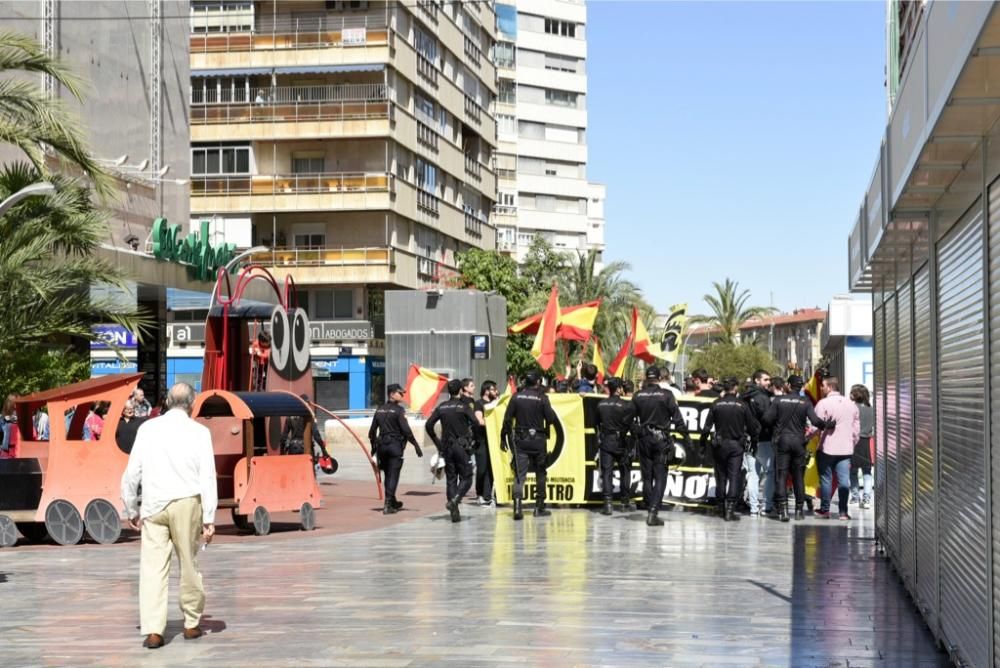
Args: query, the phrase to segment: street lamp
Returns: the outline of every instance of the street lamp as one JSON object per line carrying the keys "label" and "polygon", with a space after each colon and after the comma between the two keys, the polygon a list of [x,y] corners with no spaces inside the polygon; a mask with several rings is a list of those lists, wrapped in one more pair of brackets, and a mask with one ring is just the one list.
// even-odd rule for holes
{"label": "street lamp", "polygon": [[11,195],[0,203],[0,216],[4,215],[8,210],[21,201],[28,197],[42,195],[49,195],[56,192],[55,186],[47,182],[38,182],[25,187]]}
{"label": "street lamp", "polygon": [[693,328],[690,328],[684,340],[681,349],[683,353],[681,360],[680,377],[678,382],[684,383],[685,368],[688,356],[687,345],[690,338],[697,330]]}

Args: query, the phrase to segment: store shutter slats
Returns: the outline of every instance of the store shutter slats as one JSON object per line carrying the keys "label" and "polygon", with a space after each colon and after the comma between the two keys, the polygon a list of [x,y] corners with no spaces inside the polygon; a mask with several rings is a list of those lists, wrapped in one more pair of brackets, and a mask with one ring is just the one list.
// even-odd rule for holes
{"label": "store shutter slats", "polygon": [[984,357],[983,224],[981,207],[966,216],[937,244],[938,277],[939,415],[946,417],[939,426],[940,515],[939,519],[941,607],[940,624],[942,632],[962,660],[974,666],[988,666],[992,634],[989,626],[990,596],[987,560],[985,441]]}
{"label": "store shutter slats", "polygon": [[898,486],[897,491],[898,505],[897,509],[899,570],[908,589],[914,593],[916,550],[914,528],[914,508],[913,485],[914,471],[912,377],[912,363],[913,359],[911,325],[912,310],[911,306],[912,286],[908,281],[898,292],[897,306],[898,318],[898,443],[897,453],[899,472],[897,479]]}
{"label": "store shutter slats", "polygon": [[880,540],[885,541],[886,523],[886,465],[885,458],[886,446],[885,417],[886,413],[885,404],[886,387],[885,378],[886,341],[885,330],[885,308],[884,304],[874,312],[874,333],[875,345],[873,353],[875,372],[875,392],[874,403],[876,444],[875,461],[875,497],[876,535]]}
{"label": "store shutter slats", "polygon": [[[991,294],[989,319],[990,339],[991,431],[990,444],[993,487],[992,502],[992,534],[993,566],[992,582],[994,613],[993,641],[995,657],[1000,657],[1000,299]],[[989,188],[989,278],[991,287],[1000,285],[1000,181],[995,181]]]}
{"label": "store shutter slats", "polygon": [[899,433],[898,406],[899,342],[897,322],[899,295],[893,295],[886,301],[885,310],[886,354],[885,358],[886,384],[885,400],[886,456],[886,494],[884,498],[886,517],[886,531],[883,541],[890,555],[897,558],[899,554],[899,478],[898,443]]}
{"label": "store shutter slats", "polygon": [[916,559],[917,601],[932,629],[937,627],[939,604],[937,599],[938,575],[935,471],[937,467],[932,382],[931,342],[931,312],[929,270],[926,265],[914,277],[914,389],[916,476],[915,512],[917,552]]}

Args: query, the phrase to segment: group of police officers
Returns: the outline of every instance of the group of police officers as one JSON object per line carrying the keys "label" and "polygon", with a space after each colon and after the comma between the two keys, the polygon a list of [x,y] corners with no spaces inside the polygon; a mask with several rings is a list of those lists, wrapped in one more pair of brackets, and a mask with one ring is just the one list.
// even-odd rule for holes
{"label": "group of police officers", "polygon": [[[746,402],[738,396],[738,381],[732,377],[722,380],[722,394],[710,407],[700,434],[702,443],[711,443],[715,462],[717,495],[724,520],[736,520],[735,507],[741,493],[743,453],[754,446],[763,424],[772,431],[775,448],[775,505],[778,519],[788,522],[786,478],[791,475],[796,502],[795,519],[802,519],[805,496],[803,480],[807,421],[820,430],[834,427],[832,422],[819,419],[808,399],[800,395],[803,379],[794,375],[787,380],[791,393],[773,397],[766,406]],[[613,472],[619,471],[620,508],[624,513],[637,510],[631,499],[631,471],[633,455],[639,458],[647,526],[663,526],[658,515],[666,487],[668,466],[675,453],[671,433],[680,433],[685,447],[691,448],[690,434],[673,393],[660,385],[661,369],[652,365],[645,370],[645,385],[629,398],[624,397],[625,383],[619,378],[609,378],[605,385],[609,396],[598,403],[596,419],[603,498],[602,515],[613,515]],[[449,398],[436,407],[426,423],[426,430],[444,462],[447,485],[447,508],[454,523],[460,521],[460,503],[473,485],[472,457],[476,457],[476,486],[480,501],[489,503],[492,483],[484,419],[485,406],[498,398],[497,387],[491,380],[483,383],[478,401],[474,396],[475,382],[469,378],[447,382]],[[546,445],[551,430],[556,434],[554,452],[560,452],[566,437],[537,371],[530,371],[506,407],[501,434],[500,450],[510,453],[515,476],[513,488],[513,519],[522,520],[524,485],[529,471],[536,472],[535,517],[551,515],[546,508],[546,471],[550,463]],[[376,410],[369,434],[372,452],[384,474],[385,514],[396,513],[403,505],[395,497],[406,442],[412,443],[419,457],[423,454],[406,420],[401,385],[393,384],[387,388],[388,401]]]}

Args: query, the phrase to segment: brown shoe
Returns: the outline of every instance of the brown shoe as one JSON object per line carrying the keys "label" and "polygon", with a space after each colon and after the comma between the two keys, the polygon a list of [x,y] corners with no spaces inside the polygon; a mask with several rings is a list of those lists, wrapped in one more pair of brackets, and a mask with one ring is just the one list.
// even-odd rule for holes
{"label": "brown shoe", "polygon": [[143,647],[149,649],[156,649],[162,647],[164,644],[164,640],[162,636],[158,634],[150,634],[146,636],[143,642]]}
{"label": "brown shoe", "polygon": [[204,634],[200,626],[198,626],[189,629],[187,628],[184,629],[183,634],[184,639],[188,640],[195,639],[202,637]]}

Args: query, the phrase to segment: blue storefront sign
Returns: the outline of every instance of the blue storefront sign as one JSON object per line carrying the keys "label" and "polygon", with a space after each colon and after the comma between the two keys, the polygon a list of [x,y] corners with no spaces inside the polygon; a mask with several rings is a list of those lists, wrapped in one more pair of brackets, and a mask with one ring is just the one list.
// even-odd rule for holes
{"label": "blue storefront sign", "polygon": [[138,365],[135,361],[105,360],[92,360],[91,365],[91,378],[106,375],[138,373]]}
{"label": "blue storefront sign", "polygon": [[91,350],[107,350],[115,346],[119,349],[135,349],[139,346],[135,334],[124,327],[116,324],[101,324],[92,326],[92,331],[96,337],[91,343]]}

